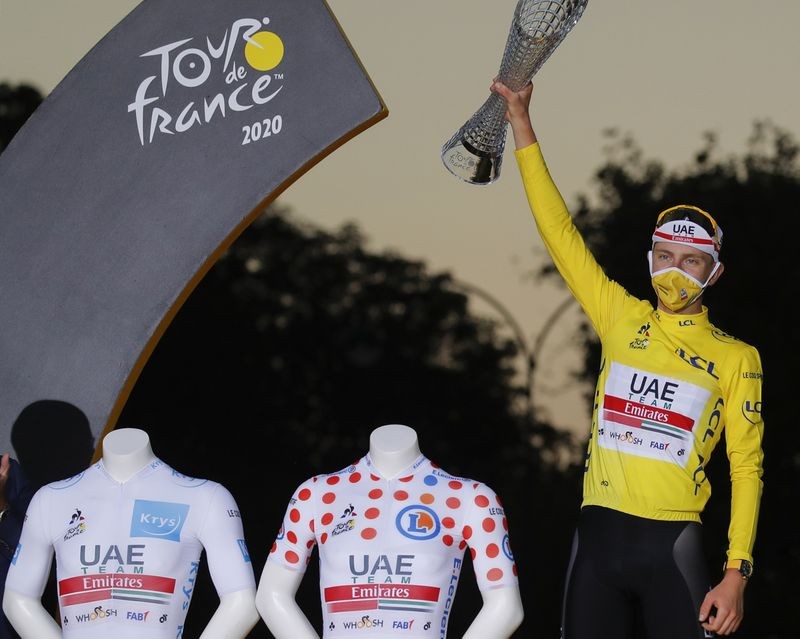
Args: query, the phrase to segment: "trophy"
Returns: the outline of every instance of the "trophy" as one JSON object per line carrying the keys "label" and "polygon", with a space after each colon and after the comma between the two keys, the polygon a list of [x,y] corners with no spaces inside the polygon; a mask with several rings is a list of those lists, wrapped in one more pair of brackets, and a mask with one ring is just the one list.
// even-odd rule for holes
{"label": "trophy", "polygon": [[[518,0],[497,79],[514,91],[521,89],[536,73],[581,17],[588,0]],[[471,184],[482,185],[492,183],[499,178],[505,144],[507,125],[505,118],[506,104],[502,96],[492,93],[486,101],[442,148],[441,155],[445,167],[457,177]]]}

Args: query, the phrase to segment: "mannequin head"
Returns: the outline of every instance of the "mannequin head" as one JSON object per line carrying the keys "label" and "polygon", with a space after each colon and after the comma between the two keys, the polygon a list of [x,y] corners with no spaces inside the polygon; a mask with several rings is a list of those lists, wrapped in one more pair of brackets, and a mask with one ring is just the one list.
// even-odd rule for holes
{"label": "mannequin head", "polygon": [[397,424],[387,424],[379,427],[372,431],[370,438],[370,457],[376,469],[387,479],[395,476],[410,466],[421,454],[416,433],[413,429],[405,425]]}

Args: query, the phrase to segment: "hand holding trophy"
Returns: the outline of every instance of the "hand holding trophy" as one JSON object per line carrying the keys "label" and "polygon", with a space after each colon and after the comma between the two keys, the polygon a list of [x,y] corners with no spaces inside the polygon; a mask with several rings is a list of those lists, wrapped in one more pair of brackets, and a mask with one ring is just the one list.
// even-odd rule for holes
{"label": "hand holding trophy", "polygon": [[[497,79],[514,91],[518,91],[530,80],[578,21],[589,0],[518,0]],[[458,130],[442,148],[441,155],[445,167],[457,177],[471,184],[490,184],[499,178],[506,137],[505,102],[501,97],[493,93],[462,127]]]}

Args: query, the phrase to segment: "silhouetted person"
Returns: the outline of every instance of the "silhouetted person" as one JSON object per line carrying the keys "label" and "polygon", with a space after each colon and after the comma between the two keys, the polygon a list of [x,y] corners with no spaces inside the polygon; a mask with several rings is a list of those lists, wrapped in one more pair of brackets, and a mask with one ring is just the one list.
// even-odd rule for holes
{"label": "silhouetted person", "polygon": [[91,462],[94,451],[94,443],[88,418],[79,408],[67,402],[56,400],[39,400],[24,408],[13,424],[11,432],[11,441],[18,460],[27,478],[34,490],[48,483],[70,477],[84,470]]}
{"label": "silhouetted person", "polygon": [[[90,465],[94,451],[94,442],[88,418],[80,409],[70,403],[58,400],[39,400],[25,407],[14,422],[11,431],[11,441],[17,460],[10,458],[5,494],[10,507],[0,524],[0,571],[0,599],[3,595],[9,563],[16,549],[28,504],[34,493],[45,484],[76,475]],[[51,613],[57,609],[55,573],[52,569],[43,598],[44,604]],[[0,609],[0,639],[16,639],[18,636],[8,623],[4,613]],[[3,481],[3,470],[0,464],[0,488]]]}
{"label": "silhouetted person", "polygon": [[[25,477],[20,465],[17,460],[12,458],[9,453],[4,453],[0,459],[0,593],[4,583],[13,557],[17,547],[27,508],[34,491]],[[7,620],[4,613],[0,612],[0,639],[18,639],[19,635],[15,632]]]}

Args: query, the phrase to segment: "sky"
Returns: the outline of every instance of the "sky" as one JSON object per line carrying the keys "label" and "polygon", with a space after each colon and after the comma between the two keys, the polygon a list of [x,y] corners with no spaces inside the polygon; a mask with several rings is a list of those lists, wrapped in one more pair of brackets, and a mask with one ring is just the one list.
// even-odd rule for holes
{"label": "sky", "polygon": [[[485,102],[492,77],[498,72],[516,0],[329,0],[328,4],[389,110],[389,115],[339,148],[286,190],[278,200],[301,218],[332,230],[349,221],[358,224],[373,251],[392,250],[410,259],[425,261],[432,272],[448,271],[458,280],[493,297],[494,306],[476,296],[473,309],[507,324],[497,305],[521,327],[528,346],[543,338],[534,381],[537,404],[554,423],[582,435],[589,431],[588,413],[567,373],[578,361],[567,330],[580,316],[573,304],[550,332],[542,333],[569,293],[552,285],[538,283],[525,276],[548,260],[529,213],[512,152],[510,134],[499,179],[487,186],[462,183],[445,169],[439,156],[442,145]],[[799,0],[590,0],[582,18],[534,77],[533,121],[548,165],[568,204],[594,192],[593,174],[603,160],[604,132],[611,127],[632,135],[647,156],[678,170],[688,164],[709,130],[717,133],[723,154],[743,152],[755,120],[770,120],[800,139],[800,39],[795,35],[800,15]],[[55,1],[0,0],[0,82],[27,82],[47,94],[89,50],[139,3],[133,0],[85,0]]]}

